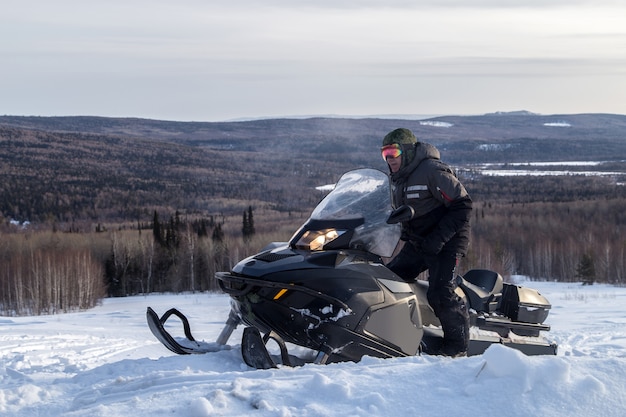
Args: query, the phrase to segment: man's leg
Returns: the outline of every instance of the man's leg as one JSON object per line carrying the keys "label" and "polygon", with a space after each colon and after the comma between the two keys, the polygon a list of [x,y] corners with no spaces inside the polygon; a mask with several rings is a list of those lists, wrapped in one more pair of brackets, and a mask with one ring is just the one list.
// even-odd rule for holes
{"label": "man's leg", "polygon": [[422,255],[416,251],[413,245],[409,242],[405,242],[404,246],[394,259],[385,266],[404,280],[408,282],[414,281],[419,274],[427,269],[427,266]]}
{"label": "man's leg", "polygon": [[443,354],[453,356],[467,352],[469,341],[469,317],[467,309],[461,299],[455,292],[456,286],[456,267],[458,263],[458,257],[454,254],[441,253],[432,259],[432,264],[429,268],[429,287],[427,295],[428,301],[441,323],[444,334],[444,343],[442,349]]}

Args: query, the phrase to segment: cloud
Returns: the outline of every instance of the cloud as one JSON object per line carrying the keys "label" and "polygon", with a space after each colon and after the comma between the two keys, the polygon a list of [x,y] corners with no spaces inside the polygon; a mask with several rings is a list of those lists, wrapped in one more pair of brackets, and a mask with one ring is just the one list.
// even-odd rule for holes
{"label": "cloud", "polygon": [[[621,54],[626,37],[625,10],[612,0],[596,2],[472,0],[378,1],[292,1],[282,0],[254,1],[156,0],[149,2],[112,0],[95,4],[76,0],[44,1],[22,0],[4,8],[0,18],[0,97],[0,114],[82,114],[148,116],[153,118],[196,119],[255,116],[271,114],[388,113],[445,113],[446,104],[452,111],[470,113],[484,99],[485,112],[503,109],[499,102],[525,101],[509,107],[544,112],[543,106],[568,96],[561,91],[589,90],[590,98],[575,98],[583,105],[603,102],[593,90],[609,92],[602,110],[623,108],[623,82],[626,60]],[[571,97],[562,105],[573,106]]]}

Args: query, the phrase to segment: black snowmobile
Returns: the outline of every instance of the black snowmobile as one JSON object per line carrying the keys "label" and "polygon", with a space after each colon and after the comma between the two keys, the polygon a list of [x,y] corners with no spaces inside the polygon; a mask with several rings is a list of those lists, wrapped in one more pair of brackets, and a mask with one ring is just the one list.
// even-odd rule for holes
{"label": "black snowmobile", "polygon": [[[321,364],[345,361],[359,361],[364,355],[385,358],[437,353],[443,337],[439,322],[426,300],[427,281],[405,282],[385,267],[385,261],[392,256],[400,241],[400,225],[385,223],[391,212],[388,176],[382,172],[372,169],[361,169],[345,173],[332,190],[315,208],[310,217],[288,242],[274,242],[259,253],[241,261],[229,272],[217,272],[216,277],[222,290],[231,296],[231,312],[217,341],[213,343],[195,342],[186,317],[176,309],[169,310],[161,318],[148,306],[147,319],[153,334],[170,350],[179,354],[203,353],[224,349],[234,329],[240,324],[245,324],[241,346],[243,358],[249,366],[267,369],[280,363],[291,366],[311,362]],[[556,354],[558,347],[540,334],[551,329],[544,322],[552,305],[536,290],[503,282],[501,274],[487,270],[471,270],[458,278],[458,293],[469,309],[471,320],[469,355],[482,354],[490,344],[497,343],[512,347],[529,355]],[[183,322],[185,338],[174,338],[162,326],[173,314]],[[288,352],[288,344],[296,345],[301,354],[296,357]],[[275,355],[270,354],[266,346],[271,339]]]}

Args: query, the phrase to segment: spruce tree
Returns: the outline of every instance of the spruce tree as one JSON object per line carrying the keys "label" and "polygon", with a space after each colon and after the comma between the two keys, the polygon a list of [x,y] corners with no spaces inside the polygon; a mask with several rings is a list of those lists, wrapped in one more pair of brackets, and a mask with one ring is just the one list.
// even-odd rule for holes
{"label": "spruce tree", "polygon": [[215,226],[212,233],[212,240],[217,243],[219,243],[223,242],[224,238],[224,233],[221,227],[221,224],[217,223]]}
{"label": "spruce tree", "polygon": [[584,254],[580,260],[576,268],[576,274],[577,278],[581,279],[584,285],[592,285],[595,280],[595,268],[594,261],[592,256],[588,254]]}
{"label": "spruce tree", "polygon": [[254,234],[255,233],[253,216],[252,212],[252,208],[253,207],[249,206],[248,210],[243,212],[242,233],[245,242],[249,242],[249,241]]}
{"label": "spruce tree", "polygon": [[253,236],[255,233],[254,221],[253,216],[252,208],[253,207],[249,206],[248,211],[248,232],[250,236]]}
{"label": "spruce tree", "polygon": [[153,236],[155,241],[159,244],[163,244],[163,239],[162,230],[159,218],[159,216],[156,210],[155,209],[153,216]]}

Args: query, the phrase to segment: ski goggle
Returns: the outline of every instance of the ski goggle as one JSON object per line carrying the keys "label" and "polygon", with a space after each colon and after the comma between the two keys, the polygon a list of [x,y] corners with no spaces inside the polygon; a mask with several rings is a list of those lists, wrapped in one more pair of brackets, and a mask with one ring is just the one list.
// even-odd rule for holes
{"label": "ski goggle", "polygon": [[391,144],[389,145],[383,146],[381,149],[382,158],[386,161],[388,157],[395,158],[399,157],[402,153],[402,149],[400,145],[398,144]]}

